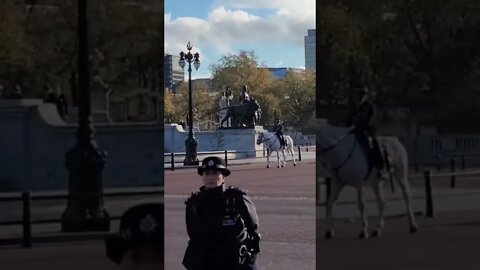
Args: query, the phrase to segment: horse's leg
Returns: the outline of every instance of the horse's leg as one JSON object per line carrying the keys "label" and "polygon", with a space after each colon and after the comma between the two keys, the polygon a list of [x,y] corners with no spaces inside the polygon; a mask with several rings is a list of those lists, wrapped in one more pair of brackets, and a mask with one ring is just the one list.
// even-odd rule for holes
{"label": "horse's leg", "polygon": [[384,182],[379,179],[377,183],[372,187],[377,201],[378,211],[378,218],[377,225],[375,230],[372,234],[373,238],[381,235],[384,227],[384,216],[385,200],[384,195],[383,184]]}
{"label": "horse's leg", "polygon": [[296,166],[295,153],[294,155],[293,147],[292,143],[289,147],[289,151],[291,155],[293,161],[293,165]]}
{"label": "horse's leg", "polygon": [[267,168],[271,167],[270,166],[270,155],[271,155],[273,151],[268,147],[267,148],[267,153],[268,151],[267,156]]}
{"label": "horse's leg", "polygon": [[356,187],[358,201],[358,205],[360,213],[360,217],[362,222],[362,230],[359,236],[359,238],[368,238],[368,221],[367,216],[365,210],[366,203],[365,200],[363,193],[363,186],[358,186],[360,187]]}
{"label": "horse's leg", "polygon": [[407,212],[409,220],[409,224],[410,228],[409,229],[411,233],[415,233],[418,229],[418,225],[416,223],[414,214],[413,209],[411,203],[410,193],[410,189],[409,184],[406,178],[407,177],[403,177],[397,181],[400,187],[402,194],[404,200],[406,204]]}
{"label": "horse's leg", "polygon": [[286,165],[286,160],[285,149],[286,148],[282,147],[283,162],[282,168],[283,167],[287,166]]}
{"label": "horse's leg", "polygon": [[278,148],[276,152],[277,158],[277,168],[280,168],[280,155],[279,150]]}
{"label": "horse's leg", "polygon": [[325,239],[330,239],[334,237],[334,229],[335,223],[333,215],[333,210],[334,208],[340,193],[344,186],[344,185],[337,181],[332,178],[330,181],[331,181],[331,191],[330,196],[327,201],[326,210],[326,221],[327,229],[325,235]]}

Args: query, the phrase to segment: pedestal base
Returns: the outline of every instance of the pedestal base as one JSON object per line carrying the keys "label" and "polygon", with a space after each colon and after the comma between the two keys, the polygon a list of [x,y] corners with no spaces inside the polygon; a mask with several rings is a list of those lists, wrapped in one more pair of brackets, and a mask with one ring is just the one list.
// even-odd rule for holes
{"label": "pedestal base", "polygon": [[199,161],[197,157],[197,141],[195,138],[191,137],[185,141],[186,151],[186,153],[184,161],[184,165],[188,166],[199,165]]}
{"label": "pedestal base", "polygon": [[110,218],[104,207],[103,196],[103,180],[102,173],[105,163],[106,153],[97,147],[93,140],[88,143],[78,143],[70,150],[66,153],[66,166],[69,172],[69,194],[67,207],[62,216],[62,232],[97,231],[110,231]]}

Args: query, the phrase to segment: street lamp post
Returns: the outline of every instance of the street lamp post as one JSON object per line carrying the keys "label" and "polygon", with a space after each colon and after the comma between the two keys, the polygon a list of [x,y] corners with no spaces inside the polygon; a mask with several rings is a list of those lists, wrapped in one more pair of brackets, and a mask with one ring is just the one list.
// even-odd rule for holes
{"label": "street lamp post", "polygon": [[185,142],[186,149],[186,153],[184,161],[184,165],[198,165],[199,161],[197,157],[197,141],[194,136],[193,127],[193,116],[192,93],[191,74],[192,70],[191,65],[193,63],[196,70],[200,67],[199,54],[198,52],[194,54],[190,52],[193,47],[189,41],[187,47],[189,53],[180,52],[180,56],[179,65],[183,70],[187,62],[188,64],[188,69],[189,79],[188,83],[189,91],[189,115],[188,120],[189,132],[188,137]]}
{"label": "street lamp post", "polygon": [[102,173],[105,163],[106,153],[98,147],[94,137],[94,129],[91,123],[90,85],[89,72],[88,46],[87,9],[87,0],[78,0],[78,40],[79,44],[78,55],[78,83],[79,97],[78,101],[79,119],[79,123],[76,136],[76,144],[66,154],[66,166],[69,172],[69,193],[67,207],[62,216],[61,221],[62,231],[67,232],[92,231],[108,231],[110,228],[110,218],[104,207],[103,196],[103,184]]}

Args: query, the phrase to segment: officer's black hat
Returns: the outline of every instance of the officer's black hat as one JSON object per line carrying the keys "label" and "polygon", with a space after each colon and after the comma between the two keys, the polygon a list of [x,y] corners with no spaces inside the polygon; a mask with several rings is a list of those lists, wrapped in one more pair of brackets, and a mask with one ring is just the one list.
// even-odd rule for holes
{"label": "officer's black hat", "polygon": [[164,205],[159,203],[146,203],[131,207],[122,215],[120,223],[120,232],[105,239],[107,257],[116,263],[120,264],[126,251],[131,250],[144,245],[152,245],[163,250],[164,246]]}
{"label": "officer's black hat", "polygon": [[202,161],[202,165],[197,168],[198,172],[199,175],[203,175],[204,172],[208,170],[213,170],[220,171],[225,177],[230,175],[230,170],[226,167],[226,163],[224,159],[214,156],[209,156],[211,157],[207,157]]}

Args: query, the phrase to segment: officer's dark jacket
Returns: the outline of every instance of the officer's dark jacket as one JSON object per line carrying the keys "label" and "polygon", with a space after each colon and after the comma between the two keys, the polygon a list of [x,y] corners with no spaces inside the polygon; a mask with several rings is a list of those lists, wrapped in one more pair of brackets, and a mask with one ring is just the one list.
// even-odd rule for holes
{"label": "officer's dark jacket", "polygon": [[[248,267],[240,268],[236,265],[238,261],[238,242],[235,238],[239,233],[240,228],[246,228],[249,235],[255,235],[258,227],[258,218],[255,207],[245,192],[237,188],[227,188],[223,185],[219,187],[210,189],[200,188],[200,192],[192,194],[186,202],[186,222],[187,232],[190,239],[183,261],[183,265],[190,270],[197,270],[254,269]],[[228,209],[234,209],[243,219],[245,226],[228,226],[225,222],[225,217],[228,213]]]}
{"label": "officer's dark jacket", "polygon": [[374,122],[376,114],[376,107],[372,102],[367,99],[367,100],[359,104],[353,109],[351,111],[348,118],[347,125],[350,126],[354,125],[360,129],[367,129],[374,126]]}

